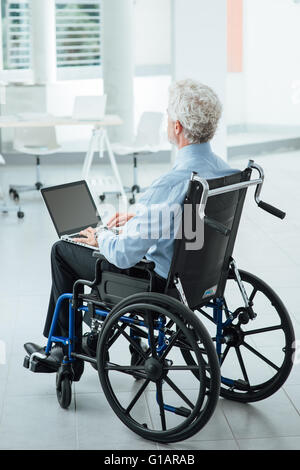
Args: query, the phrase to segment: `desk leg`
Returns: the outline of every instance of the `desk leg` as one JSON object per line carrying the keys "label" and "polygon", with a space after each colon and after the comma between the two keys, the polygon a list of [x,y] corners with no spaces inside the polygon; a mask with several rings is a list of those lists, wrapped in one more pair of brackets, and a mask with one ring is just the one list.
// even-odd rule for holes
{"label": "desk leg", "polygon": [[91,138],[89,142],[89,145],[83,165],[82,172],[82,178],[86,180],[88,179],[89,174],[91,165],[93,160],[95,145],[95,143],[98,137],[98,131],[97,129],[93,129]]}
{"label": "desk leg", "polygon": [[126,209],[128,204],[128,203],[126,194],[123,185],[118,168],[116,162],[108,137],[106,130],[105,129],[103,137],[105,142],[109,157],[113,172],[118,184],[121,195],[122,198]]}
{"label": "desk leg", "polygon": [[82,170],[82,179],[88,180],[90,170],[95,150],[96,144],[98,144],[99,152],[99,157],[103,158],[104,147],[106,146],[108,153],[111,165],[113,172],[118,184],[119,190],[126,209],[128,204],[126,195],[115,159],[108,137],[106,129],[102,129],[95,128],[93,131],[92,136],[89,143],[89,147],[85,158]]}

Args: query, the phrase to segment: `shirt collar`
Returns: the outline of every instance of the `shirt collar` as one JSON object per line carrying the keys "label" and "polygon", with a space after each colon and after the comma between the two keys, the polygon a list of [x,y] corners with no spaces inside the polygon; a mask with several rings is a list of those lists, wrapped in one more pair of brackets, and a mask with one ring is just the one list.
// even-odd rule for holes
{"label": "shirt collar", "polygon": [[211,146],[209,142],[205,142],[207,143],[191,144],[183,147],[178,151],[173,168],[173,169],[177,169],[186,167],[186,162],[193,162],[198,161],[198,164],[201,156],[207,155],[212,153]]}

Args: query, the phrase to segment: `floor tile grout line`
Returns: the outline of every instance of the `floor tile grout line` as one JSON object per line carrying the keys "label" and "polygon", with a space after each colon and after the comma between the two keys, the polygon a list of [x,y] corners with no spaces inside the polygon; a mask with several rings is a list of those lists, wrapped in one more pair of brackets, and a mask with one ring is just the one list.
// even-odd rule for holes
{"label": "floor tile grout line", "polygon": [[[287,391],[283,385],[282,388],[282,389],[287,398],[299,416],[300,416],[300,413],[297,407],[294,403],[292,399],[289,395]],[[299,434],[300,436],[300,433]]]}
{"label": "floor tile grout line", "polygon": [[74,403],[75,421],[75,427],[76,445],[76,450],[79,450],[80,446],[79,438],[78,421],[77,402],[76,385],[74,382],[74,391],[73,395]]}
{"label": "floor tile grout line", "polygon": [[236,438],[232,428],[229,422],[229,420],[228,420],[223,408],[222,403],[221,401],[220,405],[222,413],[229,428],[232,434],[233,438],[233,439],[235,442],[238,448],[239,451],[240,449],[240,447],[239,446]]}

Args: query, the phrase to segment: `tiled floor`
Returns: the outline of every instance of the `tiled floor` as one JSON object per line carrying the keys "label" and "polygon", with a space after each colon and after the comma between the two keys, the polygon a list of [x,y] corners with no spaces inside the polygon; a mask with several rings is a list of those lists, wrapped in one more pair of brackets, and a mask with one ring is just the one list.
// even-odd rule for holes
{"label": "tiled floor", "polygon": [[[1,305],[0,314],[0,336],[2,353],[5,345],[6,358],[1,355],[0,374],[0,449],[233,449],[300,449],[300,366],[296,363],[285,385],[274,395],[263,401],[245,405],[221,399],[213,416],[203,430],[186,441],[165,446],[145,441],[127,429],[111,410],[100,387],[96,372],[88,364],[81,381],[73,386],[73,401],[67,412],[58,406],[55,391],[55,376],[51,374],[33,374],[22,367],[24,354],[23,343],[29,340],[39,342],[43,341],[41,333],[48,299],[50,280],[49,254],[52,243],[56,240],[56,235],[44,206],[38,194],[27,194],[23,199],[23,209],[26,214],[24,220],[18,220],[15,214],[1,215],[0,247],[1,259],[0,282]],[[281,297],[288,308],[294,325],[296,336],[300,340],[300,310],[298,299],[300,284],[300,221],[299,217],[300,191],[299,187],[300,165],[299,152],[264,156],[255,160],[264,167],[266,179],[261,198],[287,211],[288,215],[285,221],[281,221],[258,209],[253,200],[253,188],[249,192],[234,255],[239,266],[256,274],[270,284]],[[43,169],[47,184],[59,183],[80,178],[80,167],[76,165],[62,166],[58,168],[51,166]],[[31,167],[6,166],[1,168],[1,181],[6,191],[8,182],[30,182]],[[144,166],[140,181],[144,185],[166,170],[169,166],[156,164],[152,166]],[[106,166],[95,166],[94,173],[104,177],[110,173]],[[130,168],[123,164],[121,173],[126,183],[130,180]],[[234,160],[232,166],[243,168],[247,162]]]}

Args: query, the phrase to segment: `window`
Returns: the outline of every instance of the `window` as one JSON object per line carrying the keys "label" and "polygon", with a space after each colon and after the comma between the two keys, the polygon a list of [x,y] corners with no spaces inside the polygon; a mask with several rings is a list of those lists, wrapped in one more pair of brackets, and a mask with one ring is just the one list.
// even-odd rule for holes
{"label": "window", "polygon": [[56,50],[58,74],[58,78],[82,78],[80,77],[92,78],[100,75],[101,55],[100,50],[101,42],[100,38],[101,16],[100,1],[84,0],[79,1],[69,0],[56,0]]}
{"label": "window", "polygon": [[[100,77],[101,68],[101,37],[100,33],[101,23],[101,15],[100,0],[55,0],[56,28],[56,45],[57,79],[96,78]],[[32,50],[31,21],[31,0],[0,0],[1,4],[2,26],[2,43],[3,65],[4,74],[8,80],[17,78],[28,79],[32,74]]]}
{"label": "window", "polygon": [[3,43],[3,69],[30,69],[31,65],[31,41],[30,18],[30,6],[27,0],[21,0],[19,1],[13,0],[2,1],[3,35],[2,34]]}

